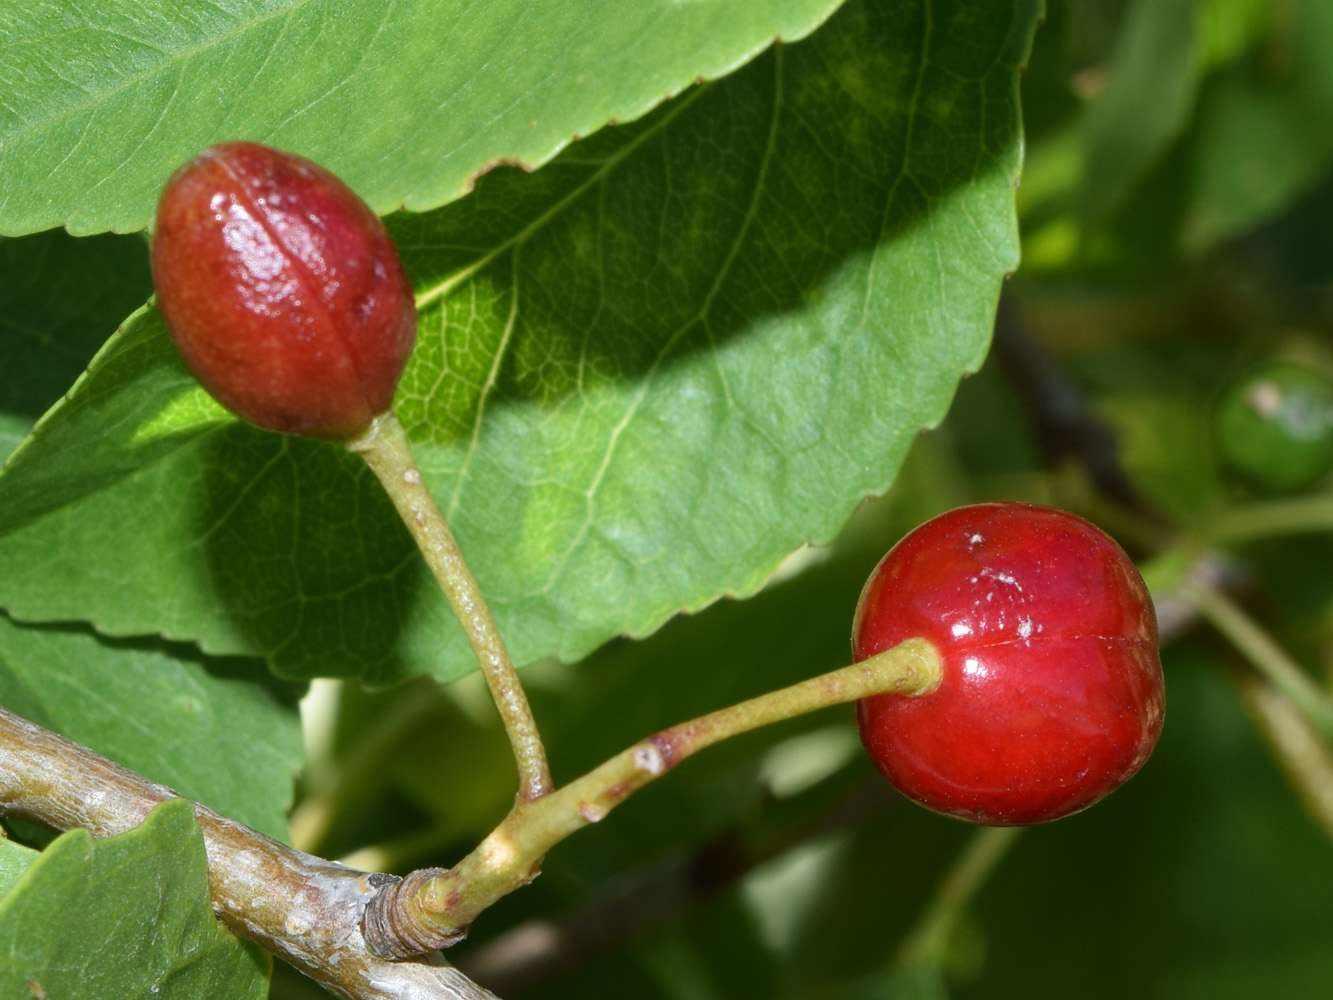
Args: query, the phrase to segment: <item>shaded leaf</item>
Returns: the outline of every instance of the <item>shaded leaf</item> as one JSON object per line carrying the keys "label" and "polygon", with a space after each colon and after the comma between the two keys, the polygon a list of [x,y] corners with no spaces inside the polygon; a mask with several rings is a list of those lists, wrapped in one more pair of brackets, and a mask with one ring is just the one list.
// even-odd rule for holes
{"label": "shaded leaf", "polygon": [[1125,203],[1147,174],[1161,161],[1167,150],[1188,125],[1197,92],[1201,67],[1195,37],[1195,0],[1139,0],[1131,5],[1108,68],[1108,84],[1088,111],[1086,165],[1083,177],[1082,208],[1090,222],[1104,221]]}
{"label": "shaded leaf", "polygon": [[158,1000],[237,1000],[266,997],[270,958],[256,946],[240,942],[217,924],[208,899],[205,847],[189,803],[173,799],[154,810],[141,826],[121,836],[95,841],[82,829],[63,835],[42,853],[0,903],[0,994],[9,997],[46,997],[64,1000],[104,1000],[111,997],[154,997]]}
{"label": "shaded leaf", "polygon": [[257,662],[209,660],[187,648],[154,641],[129,642],[103,639],[80,627],[20,626],[0,613],[0,704],[29,720],[61,734],[230,817],[284,840],[295,774],[302,760],[299,719],[291,696],[280,697],[265,682],[269,677]]}
{"label": "shaded leaf", "polygon": [[0,239],[0,335],[0,461],[6,458],[34,421],[66,392],[100,346],[129,312],[140,306],[151,292],[146,245],[138,238],[97,237],[78,241],[63,232],[49,232],[21,239]]}
{"label": "shaded leaf", "polygon": [[1274,13],[1268,36],[1248,57],[1227,68],[1202,95],[1195,129],[1191,201],[1182,236],[1187,248],[1198,253],[1287,207],[1333,163],[1333,131],[1310,125],[1333,118],[1333,52],[1327,42],[1333,35],[1333,7],[1321,0],[1294,0]]}

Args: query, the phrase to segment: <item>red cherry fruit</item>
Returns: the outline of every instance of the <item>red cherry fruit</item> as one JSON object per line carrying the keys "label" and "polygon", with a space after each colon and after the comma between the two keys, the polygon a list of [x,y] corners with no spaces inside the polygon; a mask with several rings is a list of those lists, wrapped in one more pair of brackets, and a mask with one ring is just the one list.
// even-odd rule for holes
{"label": "red cherry fruit", "polygon": [[234,413],[268,430],[342,441],[364,431],[373,417],[387,410],[415,340],[416,318],[413,293],[388,234],[377,216],[340,180],[310,161],[254,143],[236,142],[210,147],[172,175],[159,202],[151,255],[158,306],[183,359],[205,388]]}
{"label": "red cherry fruit", "polygon": [[875,765],[905,795],[932,810],[972,822],[995,825],[1024,825],[1054,820],[1088,807],[1128,780],[1146,761],[1162,730],[1164,695],[1153,604],[1140,576],[1120,547],[1097,527],[1067,512],[1028,504],[990,503],[956,509],[925,523],[901,540],[875,568],[858,602],[853,631],[853,654],[858,662],[914,636],[930,640],[941,654],[943,673],[938,689],[915,698],[885,693],[858,702],[857,715],[862,741]]}

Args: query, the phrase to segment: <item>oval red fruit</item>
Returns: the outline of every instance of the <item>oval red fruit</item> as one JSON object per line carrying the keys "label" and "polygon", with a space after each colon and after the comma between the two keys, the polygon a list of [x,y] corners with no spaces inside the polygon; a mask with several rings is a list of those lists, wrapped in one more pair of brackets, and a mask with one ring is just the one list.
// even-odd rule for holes
{"label": "oval red fruit", "polygon": [[930,640],[942,655],[943,677],[936,691],[913,698],[886,693],[857,703],[860,738],[877,767],[904,795],[937,812],[973,822],[996,825],[1023,825],[1053,820],[1086,808],[1125,782],[1143,765],[1158,740],[1163,720],[1164,693],[1152,600],[1132,562],[1112,539],[1090,523],[1060,510],[1019,503],[990,503],[956,509],[923,524],[900,541],[877,566],[860,597],[854,622],[853,653],[858,661],[915,636]]}
{"label": "oval red fruit", "polygon": [[268,430],[343,441],[364,430],[374,416],[388,409],[415,340],[416,318],[413,293],[392,242],[379,218],[341,180],[307,160],[254,143],[234,142],[209,148],[172,175],[159,201],[152,251],[152,267],[159,309],[186,364],[210,393],[236,414]]}

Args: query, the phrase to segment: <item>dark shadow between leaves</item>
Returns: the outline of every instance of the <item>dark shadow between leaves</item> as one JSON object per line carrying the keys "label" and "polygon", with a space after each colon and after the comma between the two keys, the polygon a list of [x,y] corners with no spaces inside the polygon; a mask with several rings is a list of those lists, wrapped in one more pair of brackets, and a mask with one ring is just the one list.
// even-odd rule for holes
{"label": "dark shadow between leaves", "polygon": [[[0,608],[0,618],[15,627],[56,636],[80,636],[107,650],[159,654],[178,662],[193,664],[219,680],[260,685],[277,703],[294,708],[306,691],[306,683],[275,677],[258,658],[237,656],[216,657],[205,654],[192,643],[169,640],[158,636],[113,637],[100,633],[86,622],[17,622]],[[0,704],[42,726],[52,728],[51,721],[36,706],[28,706],[32,714],[27,714],[0,686]]]}
{"label": "dark shadow between leaves", "polygon": [[136,236],[101,236],[78,239],[59,229],[19,238],[0,238],[0,352],[0,411],[36,420],[68,390],[112,331],[152,293],[146,242]]}

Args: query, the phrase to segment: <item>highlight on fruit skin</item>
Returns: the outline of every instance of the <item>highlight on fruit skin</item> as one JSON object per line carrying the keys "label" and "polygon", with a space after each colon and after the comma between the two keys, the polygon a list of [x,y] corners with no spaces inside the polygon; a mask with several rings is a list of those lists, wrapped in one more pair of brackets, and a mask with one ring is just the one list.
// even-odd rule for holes
{"label": "highlight on fruit skin", "polygon": [[337,177],[308,160],[252,142],[228,142],[205,150],[171,176],[159,200],[151,256],[158,308],[187,366],[213,396],[238,416],[269,430],[321,439],[346,440],[366,429],[373,418],[388,409],[416,339],[414,294],[385,226],[369,207]]}
{"label": "highlight on fruit skin", "polygon": [[1086,808],[1119,787],[1141,768],[1157,743],[1163,723],[1164,691],[1153,605],[1144,583],[1127,555],[1102,530],[1067,512],[1021,503],[990,503],[955,509],[921,525],[899,542],[875,568],[859,600],[853,628],[853,654],[858,661],[917,636],[932,642],[941,654],[944,675],[937,690],[913,698],[888,693],[857,702],[857,718],[862,741],[876,767],[905,795],[937,813],[988,825],[1027,825],[1061,818]]}

